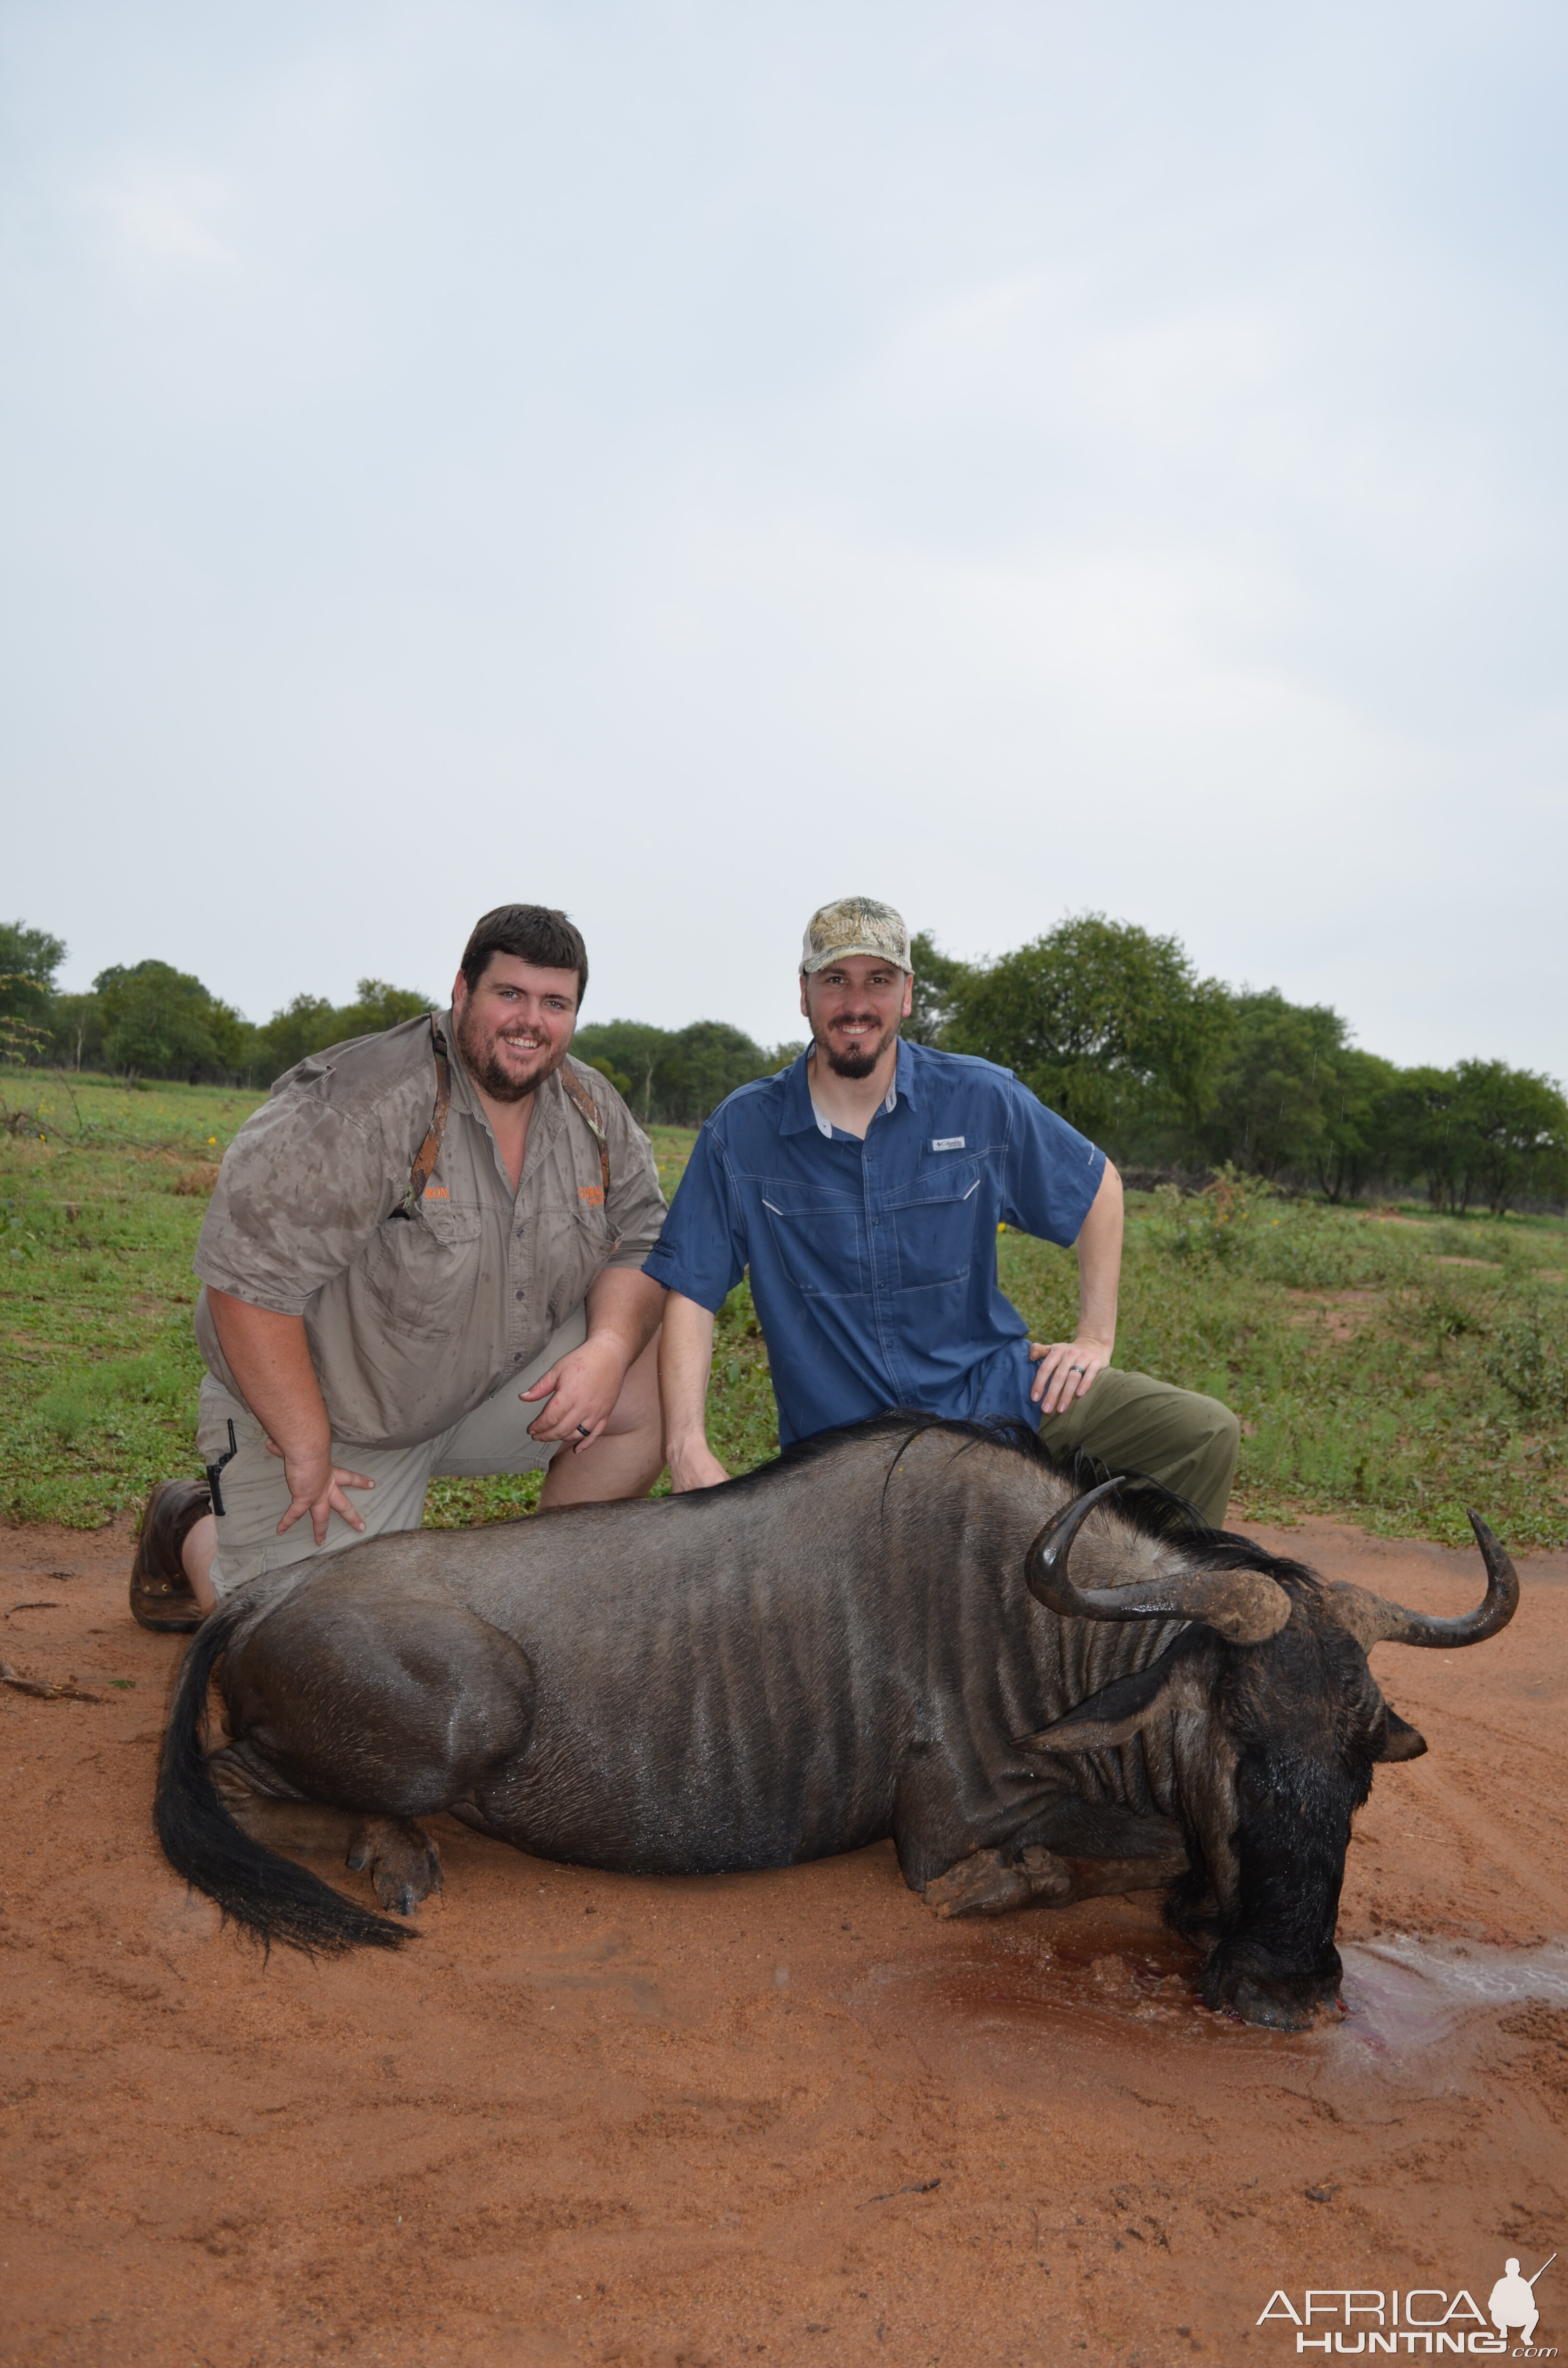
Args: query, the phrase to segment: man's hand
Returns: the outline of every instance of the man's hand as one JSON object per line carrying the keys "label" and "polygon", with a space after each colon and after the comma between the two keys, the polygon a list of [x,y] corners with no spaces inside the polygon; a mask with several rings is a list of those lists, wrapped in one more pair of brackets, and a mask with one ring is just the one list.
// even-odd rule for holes
{"label": "man's hand", "polygon": [[1039,1367],[1031,1385],[1030,1397],[1045,1416],[1064,1412],[1076,1397],[1086,1395],[1096,1374],[1109,1366],[1114,1344],[1081,1336],[1073,1343],[1044,1344],[1030,1342],[1028,1355]]}
{"label": "man's hand", "polygon": [[1080,1277],[1078,1331],[1073,1343],[1029,1344],[1029,1357],[1039,1366],[1029,1394],[1044,1417],[1062,1413],[1090,1389],[1096,1375],[1109,1365],[1114,1348],[1123,1225],[1122,1187],[1116,1167],[1107,1161],[1094,1201],[1080,1229],[1076,1246]]}
{"label": "man's hand", "polygon": [[725,1483],[732,1476],[709,1447],[706,1439],[699,1437],[678,1449],[666,1449],[673,1494],[679,1494],[704,1489]]}
{"label": "man's hand", "polygon": [[355,1531],[364,1531],[366,1522],[342,1492],[347,1487],[369,1489],[376,1486],[372,1478],[333,1463],[329,1447],[289,1454],[269,1438],[266,1440],[267,1452],[285,1462],[285,1477],[290,1491],[290,1505],[277,1526],[279,1536],[307,1515],[311,1519],[315,1544],[324,1543],[330,1513],[335,1511]]}
{"label": "man's hand", "polygon": [[631,1360],[627,1356],[624,1343],[616,1334],[592,1334],[583,1346],[563,1357],[528,1390],[518,1394],[525,1404],[549,1396],[551,1403],[529,1427],[529,1436],[540,1442],[572,1441],[575,1452],[582,1452],[598,1438],[618,1400]]}
{"label": "man's hand", "polygon": [[674,1493],[686,1493],[720,1485],[730,1476],[709,1446],[706,1434],[706,1397],[712,1356],[715,1319],[711,1311],[673,1291],[666,1299],[660,1350],[660,1383],[665,1431],[665,1449]]}

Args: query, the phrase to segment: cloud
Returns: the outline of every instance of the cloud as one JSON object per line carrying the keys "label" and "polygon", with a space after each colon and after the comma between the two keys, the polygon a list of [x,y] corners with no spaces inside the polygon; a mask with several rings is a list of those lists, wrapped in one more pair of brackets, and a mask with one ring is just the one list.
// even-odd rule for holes
{"label": "cloud", "polygon": [[182,266],[230,268],[238,259],[214,223],[233,204],[228,184],[210,174],[150,161],[129,166],[116,178],[88,190],[83,207],[105,230],[110,250],[122,264],[133,269],[175,269]]}

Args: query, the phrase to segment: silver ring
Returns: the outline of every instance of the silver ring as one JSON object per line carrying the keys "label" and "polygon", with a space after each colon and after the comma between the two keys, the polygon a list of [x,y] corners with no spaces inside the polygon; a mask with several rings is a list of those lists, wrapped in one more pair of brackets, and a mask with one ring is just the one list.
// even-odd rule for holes
{"label": "silver ring", "polygon": [[579,1434],[585,1437],[590,1436],[590,1427],[580,1423],[576,1428]]}

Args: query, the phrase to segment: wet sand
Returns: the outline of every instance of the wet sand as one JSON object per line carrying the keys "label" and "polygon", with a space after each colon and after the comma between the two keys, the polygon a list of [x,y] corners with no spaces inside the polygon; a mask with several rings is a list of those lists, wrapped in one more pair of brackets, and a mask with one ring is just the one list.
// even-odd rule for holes
{"label": "wet sand", "polygon": [[[1194,2005],[1191,1954],[1163,1930],[1153,1894],[973,1924],[940,1924],[903,1887],[890,1847],[777,1875],[646,1882],[540,1864],[437,1820],[448,1885],[399,1956],[265,1963],[170,1874],[152,1838],[149,1804],[165,1690],[181,1645],[137,1631],[124,1609],[125,1535],[0,1531],[0,1658],[28,1676],[75,1679],[103,1702],[38,1701],[0,1687],[6,1810],[1,2359],[18,2362],[289,2368],[299,2362],[496,2363],[994,2363],[1268,2362],[1297,2357],[1294,2327],[1257,2318],[1278,2288],[1469,2288],[1483,2303],[1509,2252],[1530,2272],[1568,2237],[1567,1555],[1523,1558],[1524,1606],[1503,1637],[1461,1655],[1379,1647],[1373,1664],[1394,1704],[1428,1736],[1428,1757],[1380,1773],[1350,1851],[1341,1929],[1351,2014],[1302,2038],[1251,2031]],[[1479,1597],[1479,1558],[1378,1541],[1319,1521],[1259,1536],[1327,1570],[1446,1613]],[[1537,2289],[1540,2343],[1568,2342],[1568,2246]]]}

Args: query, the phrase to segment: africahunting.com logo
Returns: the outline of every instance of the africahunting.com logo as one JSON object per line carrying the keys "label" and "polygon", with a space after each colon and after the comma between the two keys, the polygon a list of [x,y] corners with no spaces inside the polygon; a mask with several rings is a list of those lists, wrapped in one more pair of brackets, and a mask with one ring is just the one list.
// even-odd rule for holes
{"label": "africahunting.com logo", "polygon": [[1256,2321],[1293,2334],[1296,2353],[1437,2355],[1490,2354],[1526,2359],[1555,2359],[1558,2347],[1536,2342],[1540,2314],[1534,2288],[1558,2256],[1554,2252],[1532,2277],[1523,2276],[1519,2259],[1509,2256],[1489,2294],[1484,2313],[1469,2289],[1443,2290],[1306,2289],[1299,2300],[1277,2289]]}

